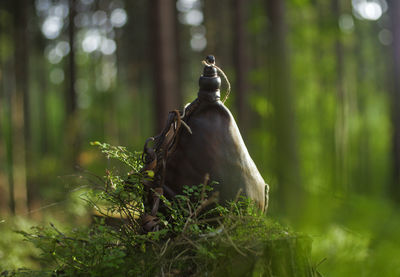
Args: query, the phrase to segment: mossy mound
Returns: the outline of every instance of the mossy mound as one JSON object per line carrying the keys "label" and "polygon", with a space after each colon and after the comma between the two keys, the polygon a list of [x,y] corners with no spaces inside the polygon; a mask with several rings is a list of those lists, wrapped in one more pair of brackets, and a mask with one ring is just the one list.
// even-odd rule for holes
{"label": "mossy mound", "polygon": [[[148,211],[145,204],[146,194],[144,182],[152,173],[148,171],[145,177],[141,172],[140,153],[132,154],[122,147],[113,147],[106,144],[96,143],[108,157],[118,159],[128,166],[129,175],[108,170],[103,182],[86,195],[87,202],[103,216],[88,227],[60,230],[52,224],[48,227],[34,227],[31,232],[22,234],[40,250],[44,269],[39,271],[34,271],[23,269],[12,272],[3,272],[1,276],[284,276],[315,276],[310,263],[311,241],[308,237],[294,233],[274,222],[261,213],[250,200],[240,197],[235,201],[219,205],[213,189],[213,183],[190,187],[185,187],[183,195],[178,195],[171,201],[161,196],[162,205],[161,212],[157,214],[159,221],[159,231],[144,233],[141,227],[141,219]],[[108,225],[110,214],[118,216],[119,225]]]}
{"label": "mossy mound", "polygon": [[[24,233],[25,237],[43,252],[41,257],[46,265],[46,269],[39,271],[20,270],[16,272],[12,272],[4,276],[300,276],[315,276],[310,261],[311,239],[306,236],[296,234],[267,219],[264,215],[244,213],[240,215],[235,212],[230,212],[219,217],[217,221],[212,222],[208,229],[204,229],[204,225],[199,226],[199,221],[188,224],[185,230],[177,233],[168,228],[153,233],[132,235],[126,236],[123,230],[104,225],[100,222],[87,229],[74,230],[64,233],[52,226],[48,228],[35,228],[33,233]],[[236,211],[244,212],[240,208]]]}

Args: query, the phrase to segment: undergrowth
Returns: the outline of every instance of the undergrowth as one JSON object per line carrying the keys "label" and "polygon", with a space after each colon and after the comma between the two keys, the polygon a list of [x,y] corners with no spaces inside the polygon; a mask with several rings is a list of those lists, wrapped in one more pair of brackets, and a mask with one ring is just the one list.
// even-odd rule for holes
{"label": "undergrowth", "polygon": [[[147,233],[141,231],[141,216],[147,212],[145,181],[153,177],[154,173],[150,171],[142,173],[141,153],[131,153],[126,148],[111,146],[104,143],[94,142],[108,158],[117,159],[128,167],[126,171],[106,170],[106,176],[97,182],[84,198],[99,216],[95,217],[93,223],[87,227],[79,227],[68,230],[60,230],[53,224],[47,227],[33,227],[30,232],[19,232],[40,251],[40,260],[46,265],[44,269],[37,271],[25,269],[9,272],[2,272],[1,276],[220,276],[228,274],[232,276],[243,276],[240,272],[261,273],[255,276],[273,276],[274,264],[267,256],[271,256],[271,246],[281,249],[279,240],[291,241],[291,247],[299,247],[307,252],[298,242],[298,236],[262,215],[251,201],[242,197],[223,205],[217,203],[217,194],[213,190],[214,183],[205,180],[203,184],[185,188],[182,194],[171,200],[161,197],[162,206],[158,215],[160,227],[159,231]],[[293,252],[288,254],[292,259],[297,254]],[[299,272],[304,269],[301,264]],[[278,252],[276,260],[280,260]],[[306,267],[306,272],[312,272]]]}

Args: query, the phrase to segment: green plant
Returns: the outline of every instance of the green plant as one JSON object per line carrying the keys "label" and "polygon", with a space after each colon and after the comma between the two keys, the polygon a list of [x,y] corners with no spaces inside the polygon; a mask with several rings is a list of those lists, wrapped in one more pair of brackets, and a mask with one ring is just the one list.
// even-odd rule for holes
{"label": "green plant", "polygon": [[[144,184],[151,176],[151,172],[141,173],[142,166],[140,153],[130,153],[126,148],[111,146],[107,144],[94,142],[108,158],[116,158],[125,164],[128,169],[122,173],[115,170],[107,170],[103,181],[85,196],[86,202],[98,211],[102,216],[96,219],[91,226],[62,231],[52,224],[48,227],[33,227],[31,232],[20,232],[27,240],[35,245],[41,252],[41,258],[46,267],[40,272],[25,270],[14,271],[6,274],[14,276],[34,275],[71,276],[183,276],[208,274],[212,276],[239,273],[244,269],[266,276],[275,269],[271,257],[276,254],[272,250],[276,248],[280,254],[287,247],[276,243],[281,239],[288,241],[292,247],[307,251],[298,241],[299,236],[282,227],[259,212],[251,201],[243,197],[239,197],[234,201],[221,205],[217,203],[218,194],[213,191],[214,183],[206,179],[203,184],[191,187],[184,187],[183,193],[171,200],[161,196],[162,206],[158,216],[160,220],[160,231],[145,233],[141,232],[141,218],[146,211],[145,202],[147,192]],[[115,225],[106,224],[108,218],[117,215],[119,224]]]}

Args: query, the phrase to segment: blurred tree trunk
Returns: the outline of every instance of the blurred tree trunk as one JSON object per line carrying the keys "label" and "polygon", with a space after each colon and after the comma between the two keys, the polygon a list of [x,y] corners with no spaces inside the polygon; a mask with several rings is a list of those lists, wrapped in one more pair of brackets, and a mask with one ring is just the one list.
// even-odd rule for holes
{"label": "blurred tree trunk", "polygon": [[[40,130],[41,134],[40,135],[40,150],[41,154],[46,154],[49,150],[48,125],[49,121],[47,117],[47,112],[48,82],[48,78],[46,74],[40,74],[39,79],[39,90],[40,88],[39,96],[40,100],[38,101],[40,106],[38,112],[39,110]],[[41,72],[49,72],[46,59],[42,58],[38,63],[38,68],[39,66]],[[43,55],[45,46],[45,42],[42,35],[40,38],[38,50],[38,55]]]}
{"label": "blurred tree trunk", "polygon": [[[4,94],[4,103],[2,98],[0,102],[2,106],[2,110],[4,117],[2,123],[3,127],[2,132],[4,139],[4,144],[6,152],[5,155],[5,168],[7,176],[8,186],[8,198],[9,208],[12,214],[15,214],[16,209],[15,198],[14,171],[14,147],[13,132],[14,134],[13,125],[13,111],[12,90],[13,90],[12,86],[8,80],[12,80],[11,71],[9,70],[7,71],[3,71],[2,78],[2,90]],[[7,60],[4,63],[4,68],[12,68],[11,62]],[[2,42],[4,41],[0,40]]]}
{"label": "blurred tree trunk", "polygon": [[340,0],[332,0],[331,4],[333,15],[331,26],[334,30],[335,46],[334,50],[336,58],[336,84],[335,82],[337,104],[336,113],[335,136],[336,161],[335,164],[336,169],[335,172],[335,179],[336,189],[341,187],[345,189],[348,181],[347,180],[346,168],[347,136],[346,111],[346,103],[343,78],[344,74],[343,51],[343,46],[341,40],[340,30],[338,24],[341,11]]}
{"label": "blurred tree trunk", "polygon": [[[233,52],[232,42],[233,40],[233,29],[227,26],[232,26],[233,19],[232,16],[232,10],[228,8],[231,4],[231,0],[218,0],[220,1],[205,0],[203,10],[205,19],[204,24],[206,28],[206,39],[207,37],[206,55],[210,54],[216,56],[216,64],[222,68],[225,72],[230,66],[233,66],[232,62]],[[223,98],[225,94],[223,87],[221,93],[221,98]],[[222,80],[223,83],[222,88],[224,85],[224,80]]]}
{"label": "blurred tree trunk", "polygon": [[391,96],[392,100],[391,102],[392,106],[392,121],[393,135],[392,139],[393,151],[393,174],[394,179],[390,188],[389,193],[397,203],[400,203],[400,76],[400,7],[400,2],[397,0],[388,1],[391,20],[391,24],[393,37],[393,41],[392,45],[393,51],[393,59],[392,63],[393,69],[393,87]]}
{"label": "blurred tree trunk", "polygon": [[[4,112],[5,106],[3,103],[5,102],[4,87],[3,83],[4,83],[3,75],[5,70],[3,63],[3,58],[0,54],[0,214],[5,210],[4,204],[9,202],[6,198],[6,178],[3,174],[3,172],[6,172],[6,151],[5,146],[6,147],[5,141],[6,137],[4,134],[5,130],[4,124],[5,124],[6,113]],[[2,41],[3,23],[2,17],[0,14],[0,53],[2,53],[3,47]],[[0,4],[0,11],[3,11],[2,2]]]}
{"label": "blurred tree trunk", "polygon": [[289,64],[288,47],[286,39],[287,31],[285,15],[285,1],[277,0],[267,0],[267,13],[269,20],[269,43],[268,52],[269,88],[268,95],[270,95],[271,102],[274,109],[273,129],[276,143],[275,164],[275,168],[278,184],[278,197],[282,206],[286,208],[286,212],[290,214],[294,214],[300,210],[299,206],[302,200],[301,187],[301,183],[299,171],[297,145],[297,133],[295,119],[295,109],[294,105],[295,101],[290,85],[291,79],[290,74],[291,70]]}
{"label": "blurred tree trunk", "polygon": [[[14,162],[13,151],[14,153],[13,137],[12,110],[12,94],[11,92],[12,88],[7,80],[13,79],[12,78],[7,71],[3,71],[2,78],[1,88],[2,92],[2,96],[0,99],[0,103],[2,111],[2,120],[1,122],[2,128],[1,132],[3,137],[4,142],[5,154],[5,162],[4,167],[8,184],[8,203],[9,209],[13,215],[15,212],[15,197],[14,174]],[[11,66],[9,61],[4,63],[4,68],[10,68]]]}
{"label": "blurred tree trunk", "polygon": [[0,173],[3,169],[5,173],[4,180],[4,184],[0,179],[0,202],[1,200],[0,208],[5,211],[7,205],[12,214],[15,214],[14,182],[13,169],[12,121],[11,100],[12,89],[10,86],[10,81],[12,78],[10,75],[12,66],[10,61],[10,57],[6,54],[6,49],[8,48],[7,41],[7,37],[10,33],[8,26],[13,24],[7,20],[6,14],[6,10],[9,11],[10,9],[4,0],[0,4],[0,8],[3,12],[0,15],[0,53],[3,53],[0,56],[0,114],[0,139],[1,137],[0,146]]}
{"label": "blurred tree trunk", "polygon": [[75,87],[76,77],[75,45],[75,26],[74,21],[76,13],[76,0],[69,0],[69,15],[68,38],[70,49],[68,62],[67,77],[67,88],[65,94],[65,100],[66,108],[65,106],[66,118],[66,130],[65,137],[67,142],[66,146],[71,148],[66,149],[67,160],[73,168],[77,164],[78,160],[79,148],[79,125],[77,111],[77,96]]}
{"label": "blurred tree trunk", "polygon": [[[124,32],[117,43],[118,62],[121,69],[126,68],[128,69],[124,75],[123,70],[119,71],[121,77],[125,77],[124,82],[120,82],[121,85],[125,83],[130,87],[128,94],[125,97],[128,97],[132,103],[132,120],[129,122],[119,119],[120,123],[120,131],[135,130],[135,136],[129,136],[129,143],[134,146],[141,145],[143,137],[154,133],[154,128],[151,130],[151,123],[154,106],[151,101],[153,98],[148,94],[149,88],[148,84],[153,80],[150,71],[153,55],[151,47],[149,47],[150,35],[150,24],[143,24],[143,22],[149,22],[148,18],[150,6],[150,1],[125,1],[126,9],[129,19],[125,28],[130,32]],[[128,135],[122,133],[120,137],[125,140]],[[121,90],[118,96],[124,97]],[[135,45],[135,51],[132,51],[132,45]]]}
{"label": "blurred tree trunk", "polygon": [[76,73],[75,54],[75,50],[74,46],[75,42],[75,29],[74,20],[76,12],[75,5],[76,7],[76,0],[69,0],[69,20],[68,37],[70,48],[69,58],[68,65],[68,92],[66,95],[66,107],[67,115],[69,116],[73,115],[76,110],[76,94],[75,87]]}
{"label": "blurred tree trunk", "polygon": [[206,33],[207,45],[205,50],[206,50],[207,55],[210,54],[215,55],[217,60],[217,64],[219,59],[220,58],[217,45],[218,45],[218,25],[220,25],[218,20],[220,19],[217,15],[218,10],[215,6],[216,4],[220,4],[221,1],[216,2],[216,1],[205,0],[203,9],[204,13],[204,24],[206,28]]}
{"label": "blurred tree trunk", "polygon": [[[359,21],[356,24],[355,40],[356,42],[352,50],[352,54],[355,58],[356,70],[355,78],[358,98],[358,109],[360,118],[366,119],[369,115],[368,106],[369,106],[368,101],[371,96],[367,93],[371,86],[368,76],[371,68],[367,62],[371,56],[366,53],[365,49],[365,45],[370,44],[368,39],[370,31],[375,32],[375,30],[370,30],[370,24],[366,25]],[[370,135],[372,130],[368,123],[364,123],[361,128],[359,138],[357,145],[358,151],[357,155],[358,159],[356,168],[358,172],[356,177],[357,182],[354,182],[353,187],[357,193],[374,193],[377,174],[373,174],[376,169],[374,163],[375,159],[375,155],[371,155],[371,146],[373,146],[373,139]],[[379,82],[385,83],[387,82],[381,82],[389,77],[383,75]],[[384,74],[388,74],[388,70],[383,70]],[[381,55],[376,56],[381,58]],[[386,88],[381,90],[384,91]],[[385,58],[386,63],[387,58]]]}
{"label": "blurred tree trunk", "polygon": [[174,13],[174,19],[175,37],[175,41],[176,63],[175,61],[176,67],[176,81],[177,85],[176,86],[177,104],[178,104],[177,108],[180,109],[184,106],[183,91],[182,92],[183,82],[183,75],[182,71],[184,58],[183,50],[182,52],[180,41],[182,40],[183,31],[182,24],[180,24],[178,17],[178,12],[176,8],[173,9]]}
{"label": "blurred tree trunk", "polygon": [[[313,65],[315,65],[316,81],[318,85],[318,91],[322,92],[332,90],[332,82],[330,79],[330,75],[326,73],[329,66],[325,59],[323,58],[332,53],[331,47],[332,43],[329,37],[331,33],[326,31],[330,27],[329,20],[330,22],[331,8],[329,4],[318,0],[313,0],[312,4],[315,8],[315,12],[317,15],[315,24],[318,35],[314,40],[313,47]],[[336,178],[334,169],[336,165],[335,136],[335,130],[333,124],[327,124],[326,119],[327,117],[331,117],[330,113],[326,108],[326,94],[322,93],[317,93],[318,98],[315,113],[322,116],[317,118],[320,132],[321,140],[320,139],[321,146],[324,151],[320,153],[324,156],[324,176],[327,187],[335,189]]]}
{"label": "blurred tree trunk", "polygon": [[247,2],[244,0],[235,0],[233,5],[234,15],[233,19],[234,33],[234,38],[233,42],[234,54],[233,56],[235,65],[235,80],[236,85],[235,94],[238,124],[242,131],[242,134],[246,134],[245,129],[247,125],[248,119],[248,107],[247,102],[248,96],[247,94],[249,87],[247,79],[248,77],[248,62],[246,42],[247,41],[246,36],[245,23],[246,25]]}
{"label": "blurred tree trunk", "polygon": [[[7,138],[6,131],[7,111],[6,101],[5,94],[4,89],[5,91],[4,78],[5,68],[3,62],[3,58],[1,54],[0,56],[0,213],[4,212],[7,208],[4,206],[8,203],[7,194],[7,183],[5,173],[3,176],[3,172],[7,172],[7,163],[6,154],[8,150],[6,143]],[[2,36],[4,31],[3,24],[4,24],[2,15],[0,15],[0,53],[2,53],[3,49],[3,38]],[[0,6],[0,11],[3,11],[3,6],[1,1]]]}
{"label": "blurred tree trunk", "polygon": [[178,80],[178,74],[177,63],[179,63],[177,51],[176,38],[175,15],[175,0],[152,0],[150,9],[151,31],[152,54],[153,64],[155,97],[154,101],[156,105],[155,117],[156,123],[156,132],[161,131],[165,124],[167,118],[168,112],[175,109],[179,109]]}
{"label": "blurred tree trunk", "polygon": [[31,144],[30,116],[29,101],[29,85],[28,68],[29,64],[28,45],[28,15],[27,10],[29,6],[29,1],[25,0],[14,0],[14,46],[15,80],[15,107],[13,111],[14,115],[14,121],[15,131],[14,136],[15,146],[14,150],[15,156],[15,168],[18,174],[15,174],[15,196],[20,209],[25,210],[25,205],[31,209],[35,195],[35,189],[32,178],[31,157],[32,153]]}

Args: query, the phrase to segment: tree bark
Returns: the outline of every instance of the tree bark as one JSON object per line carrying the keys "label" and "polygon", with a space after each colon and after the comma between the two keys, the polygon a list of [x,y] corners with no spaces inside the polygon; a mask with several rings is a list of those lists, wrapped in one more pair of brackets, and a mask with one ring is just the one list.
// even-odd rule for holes
{"label": "tree bark", "polygon": [[393,52],[392,68],[393,76],[393,84],[391,96],[392,112],[391,116],[393,132],[392,140],[393,154],[393,181],[389,191],[390,194],[397,203],[400,203],[400,77],[399,79],[400,73],[400,2],[397,0],[388,0],[393,38],[392,46]]}
{"label": "tree bark", "polygon": [[165,124],[167,117],[169,111],[179,108],[178,89],[178,73],[177,66],[178,60],[176,40],[175,15],[175,1],[171,0],[152,0],[150,9],[149,9],[151,21],[152,47],[152,54],[154,78],[154,91],[156,113],[155,120],[157,132],[161,131]]}
{"label": "tree bark", "polygon": [[275,153],[276,160],[275,165],[275,171],[278,183],[278,197],[287,213],[293,214],[299,211],[299,206],[302,200],[301,187],[301,183],[299,171],[297,147],[297,133],[295,121],[294,95],[292,92],[290,82],[290,71],[288,49],[288,45],[286,40],[287,32],[285,13],[285,1],[277,0],[267,0],[267,13],[269,20],[269,29],[268,66],[269,73],[268,80],[268,92],[274,110],[273,121],[273,130],[276,142]]}

